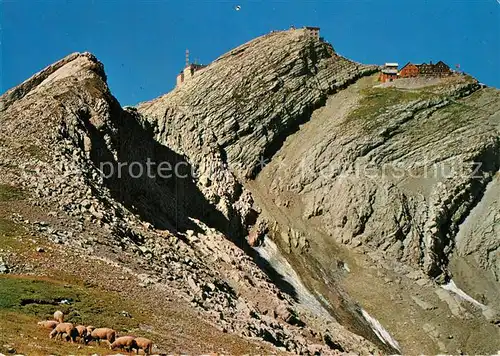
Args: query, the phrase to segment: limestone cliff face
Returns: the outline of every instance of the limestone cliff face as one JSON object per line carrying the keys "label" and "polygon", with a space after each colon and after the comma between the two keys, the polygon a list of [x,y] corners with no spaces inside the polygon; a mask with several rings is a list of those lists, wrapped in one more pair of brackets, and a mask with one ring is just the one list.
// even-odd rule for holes
{"label": "limestone cliff face", "polygon": [[[96,170],[88,173],[91,180],[103,181],[99,170],[106,168],[106,175],[113,170],[107,182],[115,199],[130,206],[146,220],[154,221],[157,225],[174,231],[178,228],[185,228],[188,215],[184,208],[186,194],[190,196],[189,201],[202,201],[195,198],[192,190],[186,188],[187,181],[176,181],[176,195],[171,194],[173,181],[150,179],[143,175],[136,179],[130,178],[128,166],[119,173],[117,169],[119,162],[133,162],[146,163],[147,157],[154,162],[160,161],[175,162],[183,159],[166,148],[159,149],[150,136],[147,125],[142,125],[135,112],[123,110],[107,88],[103,65],[90,53],[75,53],[48,67],[19,86],[4,94],[0,99],[2,106],[2,121],[1,133],[12,143],[29,152],[37,152],[37,156],[46,156],[45,165],[50,166],[53,152],[58,152],[57,164],[64,165],[62,155],[70,153],[77,147],[82,150],[82,157],[76,157],[81,164],[88,160],[94,164]],[[59,182],[64,186],[65,177],[58,177]],[[197,210],[197,204],[190,204],[190,209]],[[65,199],[57,201],[61,206],[65,206]],[[22,145],[26,140],[30,143]],[[190,216],[198,216],[196,212]],[[80,196],[86,195],[81,191]]]}
{"label": "limestone cliff face", "polygon": [[217,59],[202,72],[180,88],[155,100],[138,105],[138,110],[156,124],[159,138],[168,141],[187,152],[194,149],[197,156],[202,157],[199,147],[213,146],[223,153],[222,158],[239,178],[253,177],[259,171],[262,158],[269,158],[279,147],[288,134],[298,129],[299,125],[308,119],[315,108],[323,105],[328,95],[343,88],[364,74],[374,71],[376,67],[358,64],[336,54],[331,46],[308,36],[303,30],[270,33],[238,47]]}
{"label": "limestone cliff face", "polygon": [[[447,269],[448,258],[455,247],[455,238],[460,224],[482,197],[487,184],[500,167],[499,117],[500,93],[493,89],[477,90],[475,82],[410,91],[386,88],[351,89],[352,104],[351,110],[339,116],[339,108],[348,101],[332,97],[325,107],[314,114],[311,122],[290,139],[260,180],[277,196],[289,197],[292,203],[284,209],[297,209],[301,219],[309,221],[340,242],[355,247],[362,245],[373,251],[379,249],[393,258],[424,269],[430,276],[435,277]],[[491,253],[491,248],[498,252],[498,239],[493,239],[482,251],[483,267],[497,270],[497,253]]]}
{"label": "limestone cliff face", "polygon": [[[202,175],[197,185],[222,213],[240,229],[227,229],[240,238],[249,233],[248,239],[252,242],[264,235],[271,238],[295,261],[294,265],[313,280],[309,287],[332,283],[338,271],[324,272],[336,244],[347,245],[350,249],[370,255],[377,264],[380,260],[396,262],[395,270],[402,274],[417,268],[441,283],[460,274],[449,263],[453,256],[470,256],[468,266],[485,278],[481,285],[498,282],[499,238],[491,231],[496,231],[495,207],[476,221],[480,226],[458,242],[456,238],[461,225],[476,205],[492,199],[486,188],[500,167],[500,94],[498,90],[480,87],[473,78],[458,75],[436,81],[379,86],[374,77],[368,77],[376,68],[355,63],[336,54],[331,46],[308,37],[304,32],[297,30],[269,34],[239,47],[218,59],[191,81],[160,98],[138,105],[138,112],[154,127],[156,140],[187,157]],[[497,305],[496,287],[490,286],[484,301],[487,305]],[[476,296],[482,294],[477,286],[467,290]]]}
{"label": "limestone cliff face", "polygon": [[[158,99],[138,105],[138,110],[154,127],[158,141],[187,156],[204,177],[202,182],[213,185],[204,191],[226,211],[236,215],[243,195],[248,208],[253,201],[239,184],[255,176],[270,162],[264,176],[270,176],[266,181],[276,196],[294,195],[295,207],[300,210],[300,218],[318,225],[336,240],[353,246],[364,245],[384,251],[394,258],[422,268],[433,278],[445,271],[459,225],[478,201],[487,184],[499,167],[498,110],[498,90],[481,88],[470,78],[454,78],[437,85],[416,89],[372,88],[374,84],[336,96],[332,94],[372,71],[373,67],[360,65],[337,55],[330,46],[313,39],[300,29],[269,34],[239,47],[219,58],[189,83]],[[483,250],[488,267],[496,266],[495,254]],[[327,100],[344,100],[329,110]],[[326,103],[326,107],[314,111]]]}
{"label": "limestone cliff face", "polygon": [[[496,335],[498,331],[489,323],[498,323],[500,239],[498,233],[498,172],[500,165],[500,91],[490,88],[479,88],[471,78],[455,77],[444,80],[441,84],[417,89],[377,87],[374,78],[364,78],[340,93],[330,96],[324,107],[315,111],[310,120],[286,140],[282,148],[249,186],[263,210],[262,218],[271,221],[270,234],[290,256],[299,256],[297,264],[311,287],[327,296],[343,271],[335,271],[335,265],[344,266],[344,260],[355,266],[359,260],[365,260],[370,269],[376,267],[383,283],[393,283],[394,273],[416,279],[418,286],[410,281],[403,286],[391,288],[390,296],[395,295],[412,300],[415,295],[425,296],[425,300],[433,300],[432,291],[444,299],[439,290],[433,289],[450,278],[483,305],[473,317],[461,309],[452,312],[463,328],[476,322],[483,331],[467,335],[468,341],[457,342],[468,352],[489,352],[499,347],[499,343],[486,341],[482,335]],[[376,315],[401,342],[407,336],[394,325],[402,314],[386,299],[377,300],[376,294],[390,288],[352,272],[352,277],[346,277],[348,288],[363,305],[375,305]],[[431,323],[425,313],[415,312],[420,324],[429,330],[437,351],[454,350],[455,344],[439,341],[435,325],[443,322],[439,314],[447,311],[437,307]],[[367,255],[367,259],[338,252],[335,242]],[[439,283],[428,285],[415,269],[419,269]],[[393,309],[392,316],[383,317],[385,307]],[[364,288],[378,290],[367,297]],[[452,311],[455,294],[448,301]],[[454,335],[461,333],[458,328],[453,331]]]}
{"label": "limestone cliff face", "polygon": [[[255,353],[262,349],[256,341],[273,349],[300,354],[336,354],[343,351],[370,354],[379,351],[378,347],[361,337],[346,330],[326,312],[319,308],[315,312],[294,302],[295,295],[283,293],[258,266],[267,262],[257,256],[250,256],[224,233],[231,223],[212,202],[213,196],[205,196],[192,179],[188,158],[155,141],[153,127],[133,108],[123,109],[109,91],[102,64],[90,53],[75,53],[50,66],[0,97],[0,186],[15,186],[25,191],[28,205],[19,208],[24,215],[33,205],[47,212],[44,221],[57,219],[64,230],[57,229],[47,222],[33,224],[44,238],[76,253],[82,258],[106,263],[129,272],[140,281],[141,286],[154,294],[156,290],[164,292],[187,305],[214,329],[239,336],[244,344],[249,337],[254,341],[243,352]],[[149,162],[181,166],[176,175],[160,176],[157,171],[134,174],[127,168],[133,163],[146,167]],[[154,339],[161,352],[170,353],[169,345],[161,342],[165,335],[156,332]],[[211,350],[211,341],[193,339],[183,345],[189,350],[197,343]],[[225,173],[237,188],[239,183],[227,169]],[[233,188],[229,185],[219,192],[223,198]],[[16,219],[23,224],[32,224],[16,212]],[[151,305],[152,311],[160,316],[165,312]],[[235,222],[241,221],[242,215],[235,214]],[[244,228],[236,223],[235,231]],[[268,265],[266,272],[273,271]]]}
{"label": "limestone cliff face", "polygon": [[190,162],[202,178],[199,185],[206,195],[231,222],[227,230],[243,238],[254,221],[253,199],[240,183],[246,179],[255,176],[278,149],[287,136],[298,129],[300,124],[308,120],[314,109],[324,104],[328,95],[340,90],[361,76],[374,71],[376,67],[358,64],[336,54],[330,45],[314,39],[301,29],[269,34],[244,44],[219,58],[183,86],[153,101],[140,104],[137,110],[154,127],[157,140],[189,158]]}

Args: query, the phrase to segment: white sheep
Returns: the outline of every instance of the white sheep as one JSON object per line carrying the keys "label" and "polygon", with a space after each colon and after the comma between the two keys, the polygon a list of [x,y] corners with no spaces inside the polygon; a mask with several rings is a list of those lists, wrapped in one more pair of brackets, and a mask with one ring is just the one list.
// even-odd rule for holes
{"label": "white sheep", "polygon": [[79,325],[75,327],[78,332],[79,341],[82,343],[86,343],[87,333],[87,327],[83,325]]}
{"label": "white sheep", "polygon": [[77,335],[78,337],[78,332],[77,330],[72,323],[59,323],[49,335],[50,338],[54,338],[60,337],[61,339],[63,334],[66,334],[66,339],[68,336],[73,344],[76,340]]}
{"label": "white sheep", "polygon": [[63,323],[64,321],[64,313],[61,311],[59,310],[55,312],[53,318],[60,323]]}
{"label": "white sheep", "polygon": [[92,331],[90,335],[92,340],[94,340],[100,343],[100,340],[107,340],[111,344],[115,341],[116,337],[116,331],[110,328],[97,328]]}

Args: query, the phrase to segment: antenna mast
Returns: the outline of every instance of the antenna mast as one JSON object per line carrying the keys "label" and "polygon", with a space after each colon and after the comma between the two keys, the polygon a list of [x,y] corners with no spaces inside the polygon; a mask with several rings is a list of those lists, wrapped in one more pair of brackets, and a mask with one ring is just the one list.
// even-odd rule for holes
{"label": "antenna mast", "polygon": [[189,65],[189,51],[190,50],[186,49],[185,65],[187,68]]}

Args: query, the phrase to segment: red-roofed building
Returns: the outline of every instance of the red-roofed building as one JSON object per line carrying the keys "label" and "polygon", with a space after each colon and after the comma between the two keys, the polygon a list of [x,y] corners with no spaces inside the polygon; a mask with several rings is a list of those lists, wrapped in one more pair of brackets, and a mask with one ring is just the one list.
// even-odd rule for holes
{"label": "red-roofed building", "polygon": [[398,75],[402,78],[418,77],[419,75],[419,70],[418,66],[412,63],[408,62],[401,70]]}
{"label": "red-roofed building", "polygon": [[379,78],[379,81],[383,82],[392,81],[398,78],[398,63],[386,63],[381,71]]}

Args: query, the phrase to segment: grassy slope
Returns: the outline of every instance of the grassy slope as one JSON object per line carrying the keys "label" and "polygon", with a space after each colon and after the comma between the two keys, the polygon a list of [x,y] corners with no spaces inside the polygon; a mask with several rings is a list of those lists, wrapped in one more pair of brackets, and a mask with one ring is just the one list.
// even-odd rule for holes
{"label": "grassy slope", "polygon": [[[55,310],[60,309],[67,315],[67,321],[77,324],[94,325],[111,325],[118,330],[122,331],[137,327],[139,323],[144,317],[140,314],[136,315],[125,302],[115,295],[91,290],[53,280],[19,276],[2,276],[0,280],[0,317],[3,321],[0,327],[0,345],[10,345],[19,353],[31,355],[43,355],[50,354],[61,355],[78,352],[92,353],[109,351],[104,344],[100,347],[96,345],[84,346],[48,339],[49,330],[38,327],[36,323],[40,320],[49,319]],[[60,298],[72,300],[72,305],[58,305],[57,300]],[[135,314],[134,318],[125,317],[119,313],[124,309]],[[22,305],[28,300],[28,304]]]}
{"label": "grassy slope", "polygon": [[[375,75],[365,81],[368,87],[360,89],[361,98],[357,107],[349,113],[348,118],[344,123],[354,123],[366,133],[370,133],[377,132],[384,123],[379,121],[379,115],[391,111],[393,106],[398,105],[402,105],[423,100],[434,99],[442,99],[448,95],[442,92],[451,84],[469,84],[474,82],[473,78],[466,76],[452,77],[444,79],[441,83],[434,83],[430,85],[418,88],[390,87],[380,87]],[[443,110],[458,111],[463,110],[463,106],[456,102]]]}
{"label": "grassy slope", "polygon": [[[81,285],[66,283],[59,280],[32,276],[4,275],[0,277],[0,334],[0,352],[7,352],[5,345],[11,345],[17,352],[31,355],[62,354],[75,353],[78,349],[78,345],[48,339],[49,330],[38,327],[36,323],[40,320],[50,319],[56,309],[62,310],[67,316],[67,321],[77,324],[94,325],[111,325],[118,330],[124,332],[138,327],[144,316],[131,310],[130,305],[116,294],[88,288]],[[16,253],[29,251],[34,249],[34,243],[27,239],[25,230],[6,216],[0,216],[0,239],[2,247],[2,252]],[[12,203],[23,199],[24,195],[19,189],[8,185],[0,185],[0,204]],[[100,347],[94,346],[86,346],[90,352],[103,352],[107,350],[106,345]],[[135,318],[129,318],[120,314],[123,309],[133,314]],[[71,305],[61,305],[57,302],[63,299],[71,300]]]}
{"label": "grassy slope", "polygon": [[[120,331],[128,331],[138,327],[141,322],[145,321],[145,317],[140,313],[133,313],[134,318],[129,317],[121,314],[122,310],[130,313],[131,304],[110,292],[105,293],[101,291],[74,284],[70,284],[47,278],[40,278],[25,276],[8,275],[0,277],[0,312],[15,312],[33,316],[40,320],[50,319],[56,309],[64,312],[66,316],[65,320],[74,324],[95,325],[109,325]],[[67,305],[58,303],[62,300],[68,300],[71,304]]]}
{"label": "grassy slope", "polygon": [[19,200],[23,198],[23,193],[17,188],[16,187],[4,184],[0,184],[0,202],[6,202],[10,201]]}
{"label": "grassy slope", "polygon": [[[58,308],[67,314],[67,320],[76,324],[93,325],[97,327],[112,327],[122,334],[149,337],[162,352],[181,354],[202,354],[217,352],[227,354],[270,354],[277,351],[268,344],[244,339],[233,334],[223,332],[208,323],[182,298],[163,289],[141,287],[135,275],[111,264],[82,255],[68,246],[50,243],[47,238],[27,229],[24,224],[13,221],[13,214],[17,213],[32,221],[45,221],[56,225],[59,220],[47,214],[48,210],[34,207],[24,199],[27,194],[9,185],[0,185],[0,254],[12,269],[10,274],[0,276],[0,353],[6,353],[8,344],[19,353],[27,355],[110,354],[107,345],[98,346],[93,343],[87,346],[48,339],[49,331],[38,327],[37,322],[49,318]],[[58,304],[61,299],[71,300],[70,305]],[[46,252],[37,253],[37,247],[42,247]],[[26,299],[31,299],[36,302],[26,304]],[[135,269],[134,264],[128,264],[128,268]],[[100,246],[100,250],[105,250],[105,246]],[[63,219],[62,224],[69,223]],[[119,257],[110,255],[111,259]]]}

